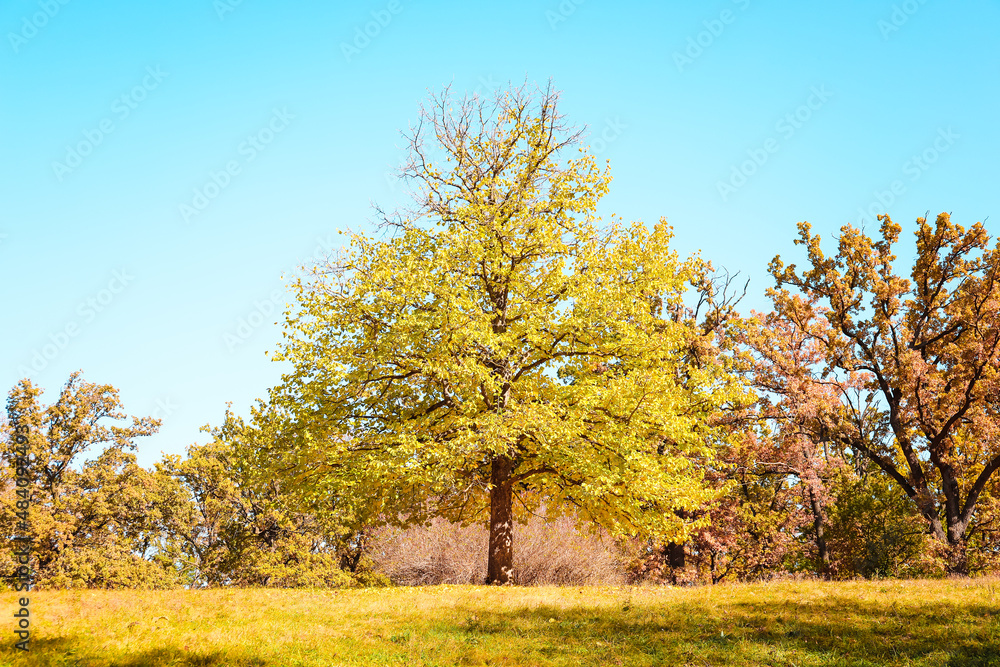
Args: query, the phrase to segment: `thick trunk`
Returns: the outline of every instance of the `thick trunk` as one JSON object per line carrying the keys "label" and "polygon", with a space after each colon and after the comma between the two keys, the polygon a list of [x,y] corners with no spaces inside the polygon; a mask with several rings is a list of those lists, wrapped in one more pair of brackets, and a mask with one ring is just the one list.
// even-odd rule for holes
{"label": "thick trunk", "polygon": [[960,521],[950,522],[947,531],[947,565],[949,573],[966,576],[969,574],[967,547],[965,536],[968,525]]}
{"label": "thick trunk", "polygon": [[684,544],[679,544],[671,542],[665,545],[664,552],[666,563],[670,571],[670,580],[675,586],[678,582],[678,572],[683,573],[685,566],[685,549]]}
{"label": "thick trunk", "polygon": [[920,512],[923,514],[929,525],[930,531],[934,538],[943,543],[947,543],[947,537],[940,518],[935,515],[930,516],[925,512]]}
{"label": "thick trunk", "polygon": [[[670,570],[671,581],[676,585],[678,577],[678,573],[684,571],[686,566],[686,558],[685,545],[682,543],[668,542],[665,547],[665,551],[666,563]],[[682,520],[689,518],[688,512],[675,508],[674,512],[676,516]]]}
{"label": "thick trunk", "polygon": [[825,578],[830,578],[830,558],[825,536],[824,520],[825,516],[823,508],[815,493],[810,488],[809,492],[810,502],[814,518],[814,526],[819,564],[819,574]]}
{"label": "thick trunk", "polygon": [[963,576],[968,576],[969,572],[968,563],[968,556],[965,542],[949,545],[947,557],[947,563],[948,573]]}
{"label": "thick trunk", "polygon": [[513,461],[506,457],[497,457],[491,463],[490,492],[490,526],[487,583],[500,585],[512,583],[513,571],[513,547],[512,482]]}
{"label": "thick trunk", "polygon": [[671,569],[684,569],[686,565],[685,558],[685,549],[684,544],[679,544],[671,542],[667,544],[666,552],[668,565]]}
{"label": "thick trunk", "polygon": [[[920,511],[924,518],[928,523],[929,532],[933,539],[940,544],[944,557],[948,574],[968,575],[968,561],[966,549],[966,533],[970,522],[958,512],[958,502],[947,502],[941,507],[924,493],[924,497],[917,498]],[[940,515],[943,508],[945,516],[943,522]]]}

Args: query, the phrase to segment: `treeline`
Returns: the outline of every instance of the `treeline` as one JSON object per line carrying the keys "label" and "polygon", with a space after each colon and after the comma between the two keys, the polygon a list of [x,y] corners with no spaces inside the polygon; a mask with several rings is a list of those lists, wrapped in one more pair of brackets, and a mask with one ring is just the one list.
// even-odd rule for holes
{"label": "treeline", "polygon": [[[33,568],[43,586],[333,586],[464,581],[484,583],[755,580],[799,572],[828,578],[973,574],[1000,569],[1000,246],[979,222],[965,229],[946,214],[916,220],[913,261],[896,261],[902,226],[882,215],[877,235],[844,225],[830,256],[805,221],[793,242],[807,250],[804,268],[772,259],[769,313],[739,313],[744,288],[698,255],[682,259],[670,247],[673,232],[666,222],[598,225],[597,206],[612,181],[557,111],[557,92],[511,87],[491,99],[432,97],[411,135],[402,175],[414,188],[411,208],[381,215],[385,240],[354,234],[340,253],[293,282],[294,302],[273,357],[291,368],[245,420],[228,412],[210,441],[146,470],[135,464],[135,440],[156,430],[156,420],[133,418],[130,426],[114,425],[124,416],[114,388],[72,377],[54,404],[42,406],[38,389],[25,379],[11,391],[3,425],[2,529],[13,538],[27,521],[33,541]],[[9,554],[4,575],[19,566]]]}
{"label": "treeline", "polygon": [[[153,588],[225,586],[336,587],[400,584],[483,583],[488,532],[481,524],[465,526],[438,518],[429,525],[395,529],[378,520],[353,525],[321,511],[311,512],[283,488],[279,480],[251,467],[253,459],[266,449],[261,431],[229,413],[208,444],[190,446],[186,456],[166,456],[150,470],[135,463],[136,440],[157,430],[157,420],[132,418],[129,427],[114,424],[126,418],[114,387],[89,383],[75,373],[52,405],[42,404],[39,390],[25,379],[8,394],[6,419],[0,423],[3,447],[0,522],[4,536],[18,535],[19,508],[13,472],[12,423],[30,424],[28,440],[34,481],[28,512],[35,582],[41,588]],[[705,510],[712,522],[681,545],[655,544],[645,539],[619,539],[578,527],[572,513],[551,522],[526,513],[518,516],[516,578],[519,583],[591,584],[633,582],[683,583],[762,580],[796,574],[849,578],[940,576],[948,571],[946,558],[904,492],[860,461],[839,455],[823,459],[811,481],[781,462],[781,451],[755,436],[721,455],[715,481],[731,491]],[[968,545],[971,574],[1000,571],[1000,540],[996,540],[997,494],[988,496]],[[18,567],[7,548],[0,572],[9,585]],[[823,518],[817,522],[815,494],[822,496]]]}
{"label": "treeline", "polygon": [[[86,382],[75,372],[51,405],[42,404],[39,389],[26,379],[9,393],[5,422],[0,423],[3,444],[0,525],[5,536],[31,537],[32,570],[39,587],[156,588],[182,586],[340,586],[380,582],[362,554],[360,537],[298,508],[276,480],[264,480],[246,467],[245,448],[254,444],[232,437],[241,423],[228,413],[223,427],[213,431],[211,443],[189,447],[186,456],[166,456],[150,470],[136,463],[137,439],[157,432],[159,420],[126,416],[114,387]],[[28,503],[14,483],[17,448],[27,447]],[[2,561],[5,580],[10,581],[17,567],[8,548]],[[27,425],[26,442],[18,444],[10,425]],[[17,530],[22,518],[27,518],[30,533]]]}

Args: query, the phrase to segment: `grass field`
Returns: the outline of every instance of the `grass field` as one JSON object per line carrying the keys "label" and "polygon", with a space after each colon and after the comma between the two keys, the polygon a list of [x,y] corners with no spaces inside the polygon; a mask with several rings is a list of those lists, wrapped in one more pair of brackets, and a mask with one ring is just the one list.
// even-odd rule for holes
{"label": "grass field", "polygon": [[199,665],[203,666],[390,665],[930,665],[1000,665],[1000,579],[973,580],[839,583],[800,582],[691,588],[494,588],[459,586],[333,591],[236,590],[141,592],[32,592],[32,648],[27,655],[13,650],[15,594],[0,594],[6,625],[0,663],[7,665]]}

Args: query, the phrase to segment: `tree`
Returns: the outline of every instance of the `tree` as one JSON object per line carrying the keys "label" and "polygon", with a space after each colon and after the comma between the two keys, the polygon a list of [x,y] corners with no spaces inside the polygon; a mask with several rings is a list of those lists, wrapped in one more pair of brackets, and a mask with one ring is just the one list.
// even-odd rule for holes
{"label": "tree", "polygon": [[[895,273],[893,248],[902,229],[887,216],[881,216],[881,239],[876,241],[851,226],[842,227],[836,256],[826,257],[820,249],[820,237],[811,233],[809,223],[800,223],[797,243],[807,247],[810,267],[800,272],[775,257],[769,269],[778,283],[774,295],[778,315],[789,318],[797,308],[807,312],[822,304],[830,332],[817,336],[824,349],[823,370],[830,376],[857,373],[865,378],[857,401],[842,401],[838,419],[828,435],[850,450],[866,457],[905,492],[922,516],[934,538],[948,549],[950,571],[967,573],[966,532],[975,520],[977,501],[1000,466],[997,412],[1000,380],[1000,244],[990,249],[990,237],[980,222],[967,229],[952,223],[948,214],[941,213],[933,226],[923,218],[917,220],[915,260],[908,280]],[[797,305],[784,285],[798,289],[806,298]]]}
{"label": "tree", "polygon": [[[687,370],[692,368],[715,375],[716,398],[726,397],[706,416],[714,454],[713,460],[701,461],[705,484],[716,491],[717,499],[697,510],[675,510],[681,519],[698,519],[701,526],[690,533],[688,541],[666,542],[626,540],[622,544],[628,554],[629,568],[635,578],[682,583],[700,575],[716,584],[730,574],[742,578],[761,575],[761,569],[781,561],[785,536],[779,534],[789,517],[778,508],[784,498],[783,490],[768,483],[748,482],[747,476],[755,473],[747,461],[754,453],[752,430],[758,420],[753,408],[757,399],[745,379],[750,365],[741,346],[746,324],[735,309],[746,293],[747,281],[739,291],[736,275],[714,271],[708,262],[691,282],[697,293],[697,300],[692,307],[671,311],[670,319],[694,324],[697,334],[691,337],[676,379],[681,387],[694,377]],[[704,378],[697,378],[691,386],[694,390]]]}
{"label": "tree", "polygon": [[650,232],[640,223],[598,229],[594,212],[611,179],[582,148],[579,157],[562,161],[560,155],[579,142],[580,134],[566,127],[551,88],[534,95],[523,88],[500,92],[491,103],[474,96],[453,104],[447,92],[432,99],[411,135],[403,175],[414,187],[414,208],[382,218],[394,237],[379,242],[355,233],[341,260],[313,272],[314,280],[295,282],[298,310],[288,315],[284,342],[274,358],[294,365],[273,397],[295,427],[283,441],[300,488],[315,496],[378,504],[378,511],[405,523],[424,523],[437,514],[465,523],[489,513],[488,583],[509,583],[513,572],[513,501],[534,504],[532,497],[577,507],[584,521],[596,521],[615,533],[640,533],[678,541],[703,520],[684,519],[678,511],[697,509],[712,497],[694,461],[712,459],[707,416],[725,399],[728,383],[715,366],[690,364],[689,352],[698,328],[683,315],[685,285],[705,270],[699,258],[682,261],[668,248],[672,232],[662,219]]}
{"label": "tree", "polygon": [[275,432],[267,406],[260,402],[253,408],[250,423],[227,410],[222,426],[211,430],[212,440],[206,444],[189,446],[186,458],[167,455],[157,469],[179,481],[190,494],[190,517],[177,531],[180,547],[177,558],[190,586],[338,587],[380,583],[363,554],[363,533],[347,531],[330,517],[296,503],[284,488],[279,478],[263,474],[261,459],[271,451]]}
{"label": "tree", "polygon": [[781,461],[779,439],[762,424],[744,424],[731,440],[720,449],[719,457],[724,464],[715,475],[730,491],[710,506],[711,524],[697,531],[691,541],[692,560],[705,580],[715,584],[729,577],[742,581],[759,581],[784,571],[788,560],[795,560],[801,550],[797,536],[808,528],[807,516],[801,501],[801,484],[794,486],[787,467]]}
{"label": "tree", "polygon": [[[0,459],[3,487],[0,497],[0,528],[6,536],[19,535],[18,503],[27,502],[34,571],[38,585],[45,587],[168,587],[178,583],[171,554],[173,534],[182,515],[182,489],[167,476],[151,473],[135,463],[135,439],[155,433],[160,423],[155,419],[133,417],[130,426],[107,424],[126,418],[115,387],[84,382],[80,373],[72,374],[55,403],[46,407],[38,401],[42,391],[25,378],[9,392],[7,404],[7,437],[3,439]],[[27,460],[19,459],[11,433],[16,430],[26,437]],[[19,463],[30,483],[25,489],[15,489],[14,478]],[[82,460],[84,453],[95,448],[102,448],[95,458]],[[9,573],[16,567],[12,559],[3,565]]]}
{"label": "tree", "polygon": [[752,418],[767,423],[759,426],[764,432],[758,442],[772,446],[757,448],[758,457],[752,465],[755,475],[788,477],[798,482],[793,487],[801,495],[800,504],[810,516],[817,574],[827,577],[831,575],[831,560],[826,538],[827,506],[833,501],[826,481],[846,464],[841,449],[828,435],[844,400],[849,401],[858,388],[859,379],[855,373],[836,378],[824,370],[825,349],[821,341],[829,337],[830,326],[824,315],[824,310],[796,295],[771,294],[781,305],[781,312],[755,313],[747,322],[739,339],[749,352],[752,384],[760,394]]}

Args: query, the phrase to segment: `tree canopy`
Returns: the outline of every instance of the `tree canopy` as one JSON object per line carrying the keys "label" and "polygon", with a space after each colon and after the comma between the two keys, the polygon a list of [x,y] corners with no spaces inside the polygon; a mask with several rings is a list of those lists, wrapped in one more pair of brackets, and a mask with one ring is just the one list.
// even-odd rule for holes
{"label": "tree canopy", "polygon": [[[136,439],[157,432],[159,420],[135,417],[126,426],[113,423],[126,418],[115,387],[85,382],[80,373],[72,374],[55,402],[47,407],[40,402],[41,389],[24,379],[10,392],[7,402],[7,428],[20,431],[26,439],[27,457],[15,455],[15,439],[8,437],[1,440],[0,530],[9,535],[32,537],[33,568],[38,585],[56,587],[157,587],[177,583],[173,563],[167,556],[183,514],[184,497],[180,485],[166,476],[145,470],[135,462]],[[16,459],[31,483],[19,489],[13,482]],[[19,507],[27,507],[28,534],[17,530]],[[13,559],[2,565],[7,572],[17,569]],[[85,453],[97,448],[96,457],[84,460]]]}
{"label": "tree canopy", "polygon": [[490,517],[489,582],[509,582],[513,555],[511,506],[514,499],[542,498],[577,507],[583,520],[594,520],[616,533],[637,533],[681,540],[692,525],[682,512],[699,508],[716,493],[703,485],[701,468],[692,462],[713,457],[707,416],[739,391],[714,363],[696,363],[691,353],[701,332],[683,301],[688,285],[704,276],[707,265],[697,257],[682,261],[669,247],[672,232],[663,219],[648,231],[642,223],[600,225],[594,211],[611,178],[582,147],[575,158],[561,158],[581,137],[564,126],[554,91],[501,91],[492,102],[472,97],[453,104],[447,92],[431,100],[409,138],[409,157],[402,174],[413,186],[414,208],[383,217],[392,238],[378,241],[355,233],[345,254],[294,285],[298,309],[288,315],[284,342],[274,357],[294,364],[273,397],[294,425],[285,445],[302,486],[313,494],[374,500],[387,516],[405,515],[407,521],[425,521],[431,511],[465,522]]}
{"label": "tree canopy", "polygon": [[[942,212],[933,225],[923,218],[917,219],[916,254],[907,279],[897,272],[893,250],[902,228],[887,216],[882,216],[879,241],[850,226],[842,227],[836,255],[825,257],[808,223],[800,223],[797,243],[807,247],[809,267],[802,271],[775,258],[769,267],[779,286],[772,293],[779,316],[798,325],[823,318],[830,327],[810,334],[823,346],[822,373],[830,379],[858,375],[861,389],[853,395],[843,391],[837,416],[825,425],[829,439],[868,459],[905,492],[924,518],[932,535],[947,548],[951,570],[967,571],[966,532],[975,520],[977,503],[1000,464],[998,420],[1000,368],[1000,243],[990,248],[991,239],[980,222],[966,230]],[[797,289],[802,298],[796,298],[784,285]]]}

